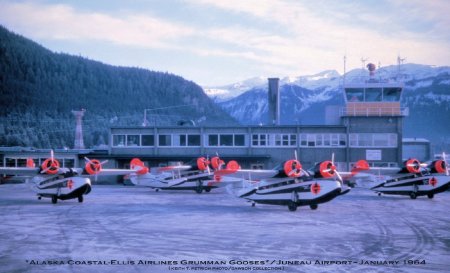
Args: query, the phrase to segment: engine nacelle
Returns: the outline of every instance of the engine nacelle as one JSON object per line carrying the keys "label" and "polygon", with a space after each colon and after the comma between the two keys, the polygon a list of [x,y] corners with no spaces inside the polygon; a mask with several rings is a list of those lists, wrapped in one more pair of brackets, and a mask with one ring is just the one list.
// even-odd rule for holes
{"label": "engine nacelle", "polygon": [[197,167],[200,171],[204,171],[208,169],[208,165],[210,164],[209,159],[208,161],[205,157],[201,157],[197,159]]}
{"label": "engine nacelle", "polygon": [[231,171],[235,171],[240,169],[241,167],[237,161],[233,160],[232,160],[228,162],[226,166],[226,169]]}
{"label": "engine nacelle", "polygon": [[421,168],[421,165],[419,160],[412,158],[414,159],[410,159],[404,162],[405,168],[407,172],[412,173],[419,173]]}
{"label": "engine nacelle", "polygon": [[27,158],[26,165],[27,168],[33,168],[35,167],[35,163],[33,159],[31,158]]}
{"label": "engine nacelle", "polygon": [[336,172],[336,166],[332,163],[334,162],[327,160],[329,161],[324,161],[317,164],[316,163],[315,170],[315,177],[329,178],[335,176]]}
{"label": "engine nacelle", "polygon": [[85,169],[88,174],[93,175],[100,173],[102,169],[102,166],[99,160],[95,159],[93,159],[88,161],[87,161],[85,165]]}
{"label": "engine nacelle", "polygon": [[428,165],[428,168],[430,168],[431,173],[446,173],[446,167],[447,169],[446,162],[443,160],[436,160],[432,162]]}
{"label": "engine nacelle", "polygon": [[60,167],[60,165],[59,161],[53,158],[48,158],[42,163],[41,168],[43,173],[50,174],[52,175],[57,174]]}
{"label": "engine nacelle", "polygon": [[365,160],[360,160],[356,162],[352,169],[352,172],[356,172],[365,170],[369,170],[370,168],[370,167],[367,161]]}
{"label": "engine nacelle", "polygon": [[217,156],[211,159],[211,166],[212,166],[214,170],[218,170],[222,168],[220,167],[226,163]]}
{"label": "engine nacelle", "polygon": [[297,160],[293,160],[295,159],[286,161],[283,168],[285,173],[288,177],[298,177],[302,175],[302,167],[301,163]]}
{"label": "engine nacelle", "polygon": [[139,175],[143,175],[148,173],[149,172],[149,168],[144,165],[144,162],[137,158],[133,158],[130,163],[130,167],[132,170],[136,170],[136,173]]}

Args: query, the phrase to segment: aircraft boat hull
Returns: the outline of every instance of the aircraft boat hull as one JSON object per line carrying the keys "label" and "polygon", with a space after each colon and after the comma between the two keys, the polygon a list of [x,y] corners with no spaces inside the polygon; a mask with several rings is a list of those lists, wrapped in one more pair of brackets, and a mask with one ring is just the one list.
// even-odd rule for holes
{"label": "aircraft boat hull", "polygon": [[450,176],[441,175],[425,174],[427,175],[419,174],[413,174],[405,176],[389,179],[382,183],[370,189],[380,194],[401,195],[409,195],[413,200],[418,196],[424,196],[426,195],[431,198],[436,194],[446,191],[450,186]]}

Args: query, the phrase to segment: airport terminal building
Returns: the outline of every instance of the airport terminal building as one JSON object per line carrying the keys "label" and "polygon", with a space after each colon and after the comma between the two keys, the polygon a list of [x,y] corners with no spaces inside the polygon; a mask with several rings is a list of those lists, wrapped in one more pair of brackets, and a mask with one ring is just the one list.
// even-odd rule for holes
{"label": "airport terminal building", "polygon": [[344,88],[346,103],[344,108],[331,107],[327,114],[327,125],[308,126],[304,125],[279,125],[279,97],[278,78],[269,78],[269,120],[268,125],[258,126],[175,126],[153,127],[112,127],[110,133],[110,156],[117,158],[119,167],[124,167],[132,157],[139,157],[150,166],[166,165],[179,161],[189,161],[200,156],[213,156],[217,154],[225,160],[237,160],[243,168],[272,168],[281,162],[293,158],[296,150],[298,158],[306,169],[318,162],[331,159],[334,152],[336,166],[341,170],[347,170],[358,160],[365,159],[373,166],[395,167],[402,163],[402,119],[408,114],[408,110],[400,106],[401,93],[403,89],[402,83],[385,81],[374,78],[372,74],[362,81],[344,83]]}

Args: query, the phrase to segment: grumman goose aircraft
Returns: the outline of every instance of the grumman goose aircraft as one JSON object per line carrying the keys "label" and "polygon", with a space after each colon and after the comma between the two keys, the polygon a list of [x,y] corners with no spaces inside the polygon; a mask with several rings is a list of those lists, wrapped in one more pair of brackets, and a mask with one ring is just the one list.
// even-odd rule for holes
{"label": "grumman goose aircraft", "polygon": [[381,168],[372,168],[371,171],[378,171],[384,174],[388,174],[390,177],[381,183],[371,188],[374,191],[378,193],[378,195],[384,194],[397,195],[409,195],[411,199],[415,199],[419,196],[426,196],[431,199],[436,194],[446,191],[450,186],[449,168],[446,159],[445,154],[444,153],[441,160],[436,160],[428,164],[422,164],[416,159],[410,159],[404,162],[404,167],[395,169],[391,168],[388,170]]}
{"label": "grumman goose aircraft", "polygon": [[53,150],[51,153],[51,157],[45,160],[40,167],[35,167],[35,163],[31,158],[27,159],[27,167],[0,167],[0,174],[5,175],[16,175],[25,179],[30,184],[31,188],[37,195],[39,200],[43,197],[50,198],[53,204],[56,204],[58,200],[65,200],[77,198],[79,202],[83,202],[83,195],[88,194],[91,190],[91,181],[89,176],[108,175],[123,175],[133,172],[129,170],[107,169],[102,169],[102,165],[107,161],[101,162],[98,160],[85,158],[86,162],[85,168],[61,168],[58,160],[54,158]]}
{"label": "grumman goose aircraft", "polygon": [[210,169],[210,164],[214,171],[215,170],[220,170],[225,163],[217,156],[209,160],[203,156],[196,160],[197,166],[193,167],[189,165],[182,165],[162,167],[150,168],[146,167],[140,159],[134,158],[129,165],[134,172],[128,176],[131,182],[135,185],[140,185],[156,189],[156,191],[161,190],[193,190],[198,193],[206,192],[210,192],[212,188],[217,188],[217,184],[213,179],[213,174]]}
{"label": "grumman goose aircraft", "polygon": [[[287,206],[290,211],[296,211],[298,206],[309,206],[313,210],[317,209],[319,204],[327,202],[340,195],[347,193],[351,189],[343,185],[343,181],[341,176],[336,169],[333,161],[324,161],[315,165],[313,172],[303,170],[301,164],[298,160],[294,159],[285,162],[282,169],[281,168],[268,171],[262,171],[267,173],[270,178],[265,178],[258,181],[252,181],[255,176],[261,178],[263,175],[260,170],[229,170],[227,169],[216,171],[214,175],[225,176],[230,176],[235,178],[242,177],[243,184],[241,188],[236,189],[236,184],[230,184],[234,186],[233,193],[237,196],[251,201],[253,206],[257,203]],[[367,169],[368,164],[364,161],[359,161],[351,172],[355,174],[362,169]]]}

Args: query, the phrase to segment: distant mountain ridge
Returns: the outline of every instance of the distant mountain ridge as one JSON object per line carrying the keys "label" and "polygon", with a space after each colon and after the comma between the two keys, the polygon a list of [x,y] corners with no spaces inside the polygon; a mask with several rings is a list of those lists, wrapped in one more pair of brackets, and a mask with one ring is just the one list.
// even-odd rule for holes
{"label": "distant mountain ridge", "polygon": [[[376,77],[385,77],[389,75],[396,77],[401,77],[405,85],[401,100],[402,106],[409,108],[409,116],[405,117],[404,128],[404,137],[424,137],[432,141],[437,150],[450,148],[450,66],[438,67],[416,64],[405,64],[400,67],[396,66],[389,66],[378,69]],[[344,106],[344,98],[342,90],[343,77],[333,70],[328,70],[314,75],[295,77],[285,77],[280,80],[281,114],[281,124],[312,124],[316,125],[325,123],[325,110],[327,106],[333,105]],[[267,78],[260,77],[261,81],[252,86],[247,83],[254,81],[243,81],[247,84],[234,84],[226,86],[240,86],[239,92],[232,88],[221,92],[227,94],[227,99],[215,98],[219,105],[228,113],[242,123],[255,125],[267,123]],[[346,81],[351,81],[367,75],[367,70],[355,69],[346,73]],[[240,94],[232,98],[231,94]],[[244,85],[247,89],[242,88]]]}
{"label": "distant mountain ridge", "polygon": [[204,124],[236,124],[236,121],[215,104],[204,93],[201,87],[176,75],[137,68],[117,67],[79,57],[66,54],[54,53],[34,42],[19,35],[15,34],[0,25],[0,146],[31,146],[39,148],[53,148],[72,147],[74,142],[75,121],[70,111],[83,108],[87,109],[83,119],[84,141],[87,147],[108,143],[108,131],[111,126],[138,126],[143,123],[144,109],[148,109],[147,118],[150,125],[175,125],[180,120],[189,120],[200,121]]}

